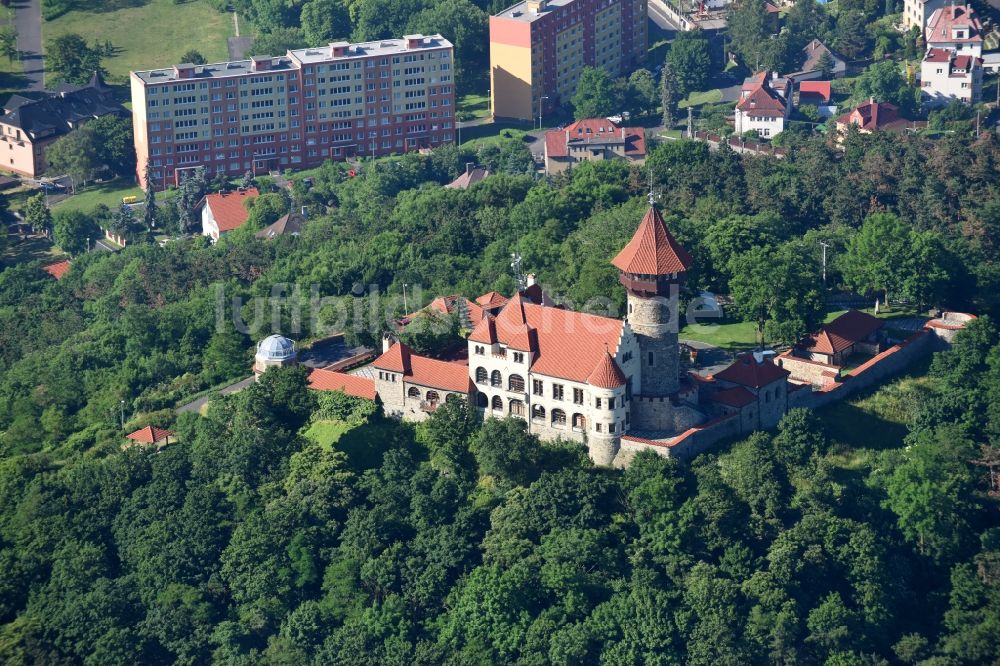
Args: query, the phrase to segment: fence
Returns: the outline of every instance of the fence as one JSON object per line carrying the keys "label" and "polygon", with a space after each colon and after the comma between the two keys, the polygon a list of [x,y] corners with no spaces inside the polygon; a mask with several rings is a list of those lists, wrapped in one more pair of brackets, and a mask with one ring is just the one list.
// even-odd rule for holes
{"label": "fence", "polygon": [[731,137],[727,138],[720,135],[702,131],[695,131],[692,136],[696,140],[704,141],[717,147],[724,143],[728,145],[735,151],[741,153],[747,153],[772,156],[778,158],[784,158],[787,154],[786,149],[773,146],[767,143],[760,143],[743,139],[738,137]]}

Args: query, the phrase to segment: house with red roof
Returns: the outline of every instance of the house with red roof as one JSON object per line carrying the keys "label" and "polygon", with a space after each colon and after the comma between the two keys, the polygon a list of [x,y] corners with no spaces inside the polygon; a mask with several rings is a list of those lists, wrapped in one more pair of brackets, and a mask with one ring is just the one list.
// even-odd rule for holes
{"label": "house with red roof", "polygon": [[745,433],[775,427],[787,410],[788,381],[789,371],[775,364],[770,355],[758,352],[739,355],[731,365],[714,375],[712,379],[717,390],[708,393],[708,400],[713,403],[717,414],[739,414],[741,422],[740,431]]}
{"label": "house with red roof", "polygon": [[457,399],[467,400],[474,393],[467,365],[459,362],[438,360],[414,353],[408,346],[400,342],[394,342],[372,364],[375,374],[375,390],[383,404],[386,415],[413,421],[423,420],[445,401]]}
{"label": "house with red roof", "polygon": [[883,320],[861,311],[852,309],[841,315],[798,343],[793,350],[796,356],[832,365],[843,365],[850,356],[856,353],[872,355],[879,353],[886,338]]}
{"label": "house with red roof", "polygon": [[956,99],[971,105],[982,100],[983,72],[983,59],[970,54],[960,54],[953,50],[941,48],[929,48],[921,64],[920,86],[924,105],[930,107],[944,106]]}
{"label": "house with red roof", "polygon": [[817,107],[820,117],[825,118],[831,117],[836,113],[837,107],[832,101],[832,81],[808,80],[810,81],[799,81],[797,85],[798,91],[797,106],[810,105]]}
{"label": "house with red roof", "polygon": [[737,136],[754,130],[762,138],[772,138],[784,130],[786,120],[790,114],[791,105],[789,92],[792,86],[792,81],[779,77],[774,73],[762,71],[747,79],[742,86],[740,97],[736,104],[734,115],[734,126]]}
{"label": "house with red roof", "polygon": [[54,279],[59,280],[68,272],[71,267],[72,263],[70,260],[64,260],[48,264],[42,267],[44,271],[51,275]]}
{"label": "house with red roof", "polygon": [[544,136],[545,171],[547,175],[559,173],[582,161],[621,159],[638,164],[644,163],[647,152],[645,133],[644,128],[638,127],[626,128],[611,120],[604,118],[581,119],[561,129],[548,130]]}
{"label": "house with red roof", "polygon": [[877,130],[895,132],[902,132],[912,124],[900,116],[895,105],[884,102],[876,102],[873,98],[837,118],[837,129],[841,138],[847,131],[849,126],[855,125],[861,133],[870,133]]}
{"label": "house with red roof", "polygon": [[217,242],[221,236],[240,227],[247,222],[250,213],[245,203],[258,197],[260,192],[255,188],[241,188],[235,191],[214,193],[206,195],[198,204],[201,211],[202,227],[202,234],[211,238],[213,242]]}
{"label": "house with red roof", "polygon": [[935,10],[928,19],[924,34],[927,47],[950,50],[962,55],[981,57],[983,48],[983,27],[973,8],[968,5],[958,5],[948,4]]}

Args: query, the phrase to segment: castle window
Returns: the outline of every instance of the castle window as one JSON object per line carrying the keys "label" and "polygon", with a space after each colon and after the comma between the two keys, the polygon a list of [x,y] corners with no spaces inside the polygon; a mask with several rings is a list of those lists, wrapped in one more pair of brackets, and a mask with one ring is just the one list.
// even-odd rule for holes
{"label": "castle window", "polygon": [[557,409],[553,409],[551,415],[551,421],[553,426],[558,427],[565,427],[567,422],[566,414],[563,410]]}
{"label": "castle window", "polygon": [[501,374],[498,370],[494,370],[491,374],[491,386],[498,387],[502,386],[502,378]]}
{"label": "castle window", "polygon": [[616,401],[614,397],[610,397],[612,398],[608,398],[608,409],[611,410],[615,409],[616,403]]}
{"label": "castle window", "polygon": [[482,346],[477,345],[476,347],[475,345],[475,353],[479,355],[484,355],[485,351],[484,347]]}
{"label": "castle window", "polygon": [[508,383],[508,387],[510,391],[515,392],[524,392],[525,386],[524,379],[520,375],[514,374],[509,377]]}
{"label": "castle window", "polygon": [[487,384],[488,374],[484,367],[478,367],[475,372],[475,381],[480,384]]}
{"label": "castle window", "polygon": [[616,427],[615,423],[610,423],[608,426],[608,432],[611,433],[615,433],[616,431]]}
{"label": "castle window", "polygon": [[523,417],[525,413],[525,404],[520,400],[514,399],[509,402],[509,413],[514,416],[519,416]]}
{"label": "castle window", "polygon": [[476,399],[477,407],[484,409],[488,407],[488,400],[487,396],[483,393],[478,393]]}
{"label": "castle window", "polygon": [[410,387],[407,393],[408,397],[413,398],[420,398],[420,390],[416,387]]}
{"label": "castle window", "polygon": [[553,390],[552,395],[553,399],[558,400],[564,400],[564,389],[563,385],[559,384],[553,384]]}
{"label": "castle window", "polygon": [[584,397],[583,390],[578,388],[573,388],[573,400],[574,404],[578,404],[582,405],[584,402]]}
{"label": "castle window", "polygon": [[537,380],[533,380],[533,394],[537,396],[543,396],[543,381],[535,379]]}
{"label": "castle window", "polygon": [[503,401],[499,396],[495,396],[492,398],[492,402],[491,406],[494,411],[498,411],[503,412]]}
{"label": "castle window", "polygon": [[532,420],[544,422],[546,417],[546,412],[544,408],[538,405],[532,405]]}
{"label": "castle window", "polygon": [[439,394],[433,390],[427,392],[426,397],[426,401],[429,403],[435,403],[439,401]]}
{"label": "castle window", "polygon": [[513,361],[516,363],[523,363],[524,361],[524,354],[521,352],[514,352],[513,355]]}
{"label": "castle window", "polygon": [[600,423],[595,423],[595,431],[598,432],[602,432],[602,424]]}
{"label": "castle window", "polygon": [[602,404],[602,400],[600,397],[596,397],[598,398],[595,398],[595,408],[600,409]]}
{"label": "castle window", "polygon": [[584,431],[586,428],[586,422],[585,418],[582,414],[574,413],[572,419],[572,427],[574,431]]}
{"label": "castle window", "polygon": [[652,352],[648,352],[648,365],[651,367],[655,365],[654,358],[654,353]]}

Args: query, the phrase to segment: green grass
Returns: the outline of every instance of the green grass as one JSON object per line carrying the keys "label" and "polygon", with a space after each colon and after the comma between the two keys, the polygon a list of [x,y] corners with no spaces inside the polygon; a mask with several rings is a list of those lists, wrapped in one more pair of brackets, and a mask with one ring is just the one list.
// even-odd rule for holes
{"label": "green grass", "polygon": [[723,324],[694,324],[686,326],[679,333],[680,339],[699,341],[725,349],[732,350],[750,349],[757,347],[756,330],[756,325],[749,322],[736,322]]}
{"label": "green grass", "polygon": [[341,438],[345,433],[352,429],[351,425],[342,421],[332,420],[317,420],[305,431],[305,436],[322,447],[327,448],[333,447]]}
{"label": "green grass", "polygon": [[521,139],[532,129],[525,124],[501,123],[488,123],[463,129],[461,133],[462,145],[470,144],[475,146],[501,142],[510,138]]}
{"label": "green grass", "polygon": [[[20,60],[9,61],[7,58],[0,58],[0,93],[4,98],[11,93],[21,90],[25,87],[25,80],[23,76],[23,66]],[[14,17],[14,8],[0,7],[0,27],[5,27],[12,24]]]}
{"label": "green grass", "polygon": [[468,94],[461,97],[457,103],[457,111],[458,115],[466,120],[484,118],[490,115],[489,95],[477,94]]}
{"label": "green grass", "polygon": [[664,137],[668,137],[674,139],[679,139],[683,138],[683,131],[676,129],[669,129],[660,132],[658,136]]}
{"label": "green grass", "polygon": [[915,362],[902,376],[871,391],[819,409],[815,412],[824,424],[832,446],[831,460],[838,466],[853,469],[863,464],[870,452],[903,446],[908,427],[923,399],[935,390],[935,380],[927,375],[931,360],[929,355]]}
{"label": "green grass", "polygon": [[228,59],[227,37],[234,35],[232,14],[220,13],[201,0],[177,4],[172,0],[149,0],[148,2],[105,11],[89,11],[73,10],[43,25],[43,39],[46,43],[56,37],[68,33],[80,33],[89,43],[108,40],[120,51],[103,62],[113,81],[125,82],[130,70],[141,70],[169,66],[179,62],[181,56],[190,49],[198,50],[209,62],[221,62]]}
{"label": "green grass", "polygon": [[39,260],[49,263],[65,258],[64,254],[50,242],[42,238],[32,237],[22,241],[11,238],[7,248],[0,259],[0,264],[5,268],[19,264]]}
{"label": "green grass", "polygon": [[[103,204],[113,209],[121,205],[123,196],[136,196],[140,202],[144,199],[144,192],[131,179],[119,178],[111,181],[88,186],[84,189],[78,189],[78,193],[56,203],[51,207],[55,211],[80,211],[88,213],[93,211],[99,204]],[[176,196],[176,190],[169,190],[157,193],[157,201],[161,202]]]}
{"label": "green grass", "polygon": [[685,108],[691,106],[700,106],[708,104],[713,104],[721,102],[722,98],[722,92],[718,89],[713,89],[708,91],[696,92],[690,93],[687,98],[681,101],[678,105],[679,108]]}

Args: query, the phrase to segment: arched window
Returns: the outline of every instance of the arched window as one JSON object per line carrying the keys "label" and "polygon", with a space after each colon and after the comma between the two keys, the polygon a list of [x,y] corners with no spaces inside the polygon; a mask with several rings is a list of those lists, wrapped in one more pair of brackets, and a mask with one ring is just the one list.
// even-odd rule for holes
{"label": "arched window", "polygon": [[439,399],[439,394],[435,391],[431,390],[426,393],[426,402],[437,402]]}
{"label": "arched window", "polygon": [[567,422],[566,414],[563,410],[559,409],[553,409],[551,413],[551,421],[553,426],[560,427],[565,427]]}
{"label": "arched window", "polygon": [[477,407],[484,409],[488,407],[488,397],[483,393],[477,393],[476,401]]}
{"label": "arched window", "polygon": [[524,392],[525,388],[524,378],[517,374],[513,374],[509,377],[508,384],[509,390],[513,392]]}
{"label": "arched window", "polygon": [[574,430],[578,431],[582,431],[586,429],[586,422],[585,418],[582,414],[576,413],[572,416],[572,426]]}
{"label": "arched window", "polygon": [[501,374],[498,370],[494,370],[491,374],[491,385],[495,387],[502,387],[502,378]]}
{"label": "arched window", "polygon": [[407,393],[408,397],[415,398],[420,398],[420,390],[416,387],[410,387]]}
{"label": "arched window", "polygon": [[478,367],[475,371],[475,379],[476,383],[483,384],[487,384],[488,374],[486,369],[482,367]]}
{"label": "arched window", "polygon": [[520,400],[516,399],[512,399],[509,403],[509,413],[514,416],[524,416],[525,412],[525,407],[524,403]]}
{"label": "arched window", "polygon": [[492,402],[491,406],[492,410],[503,412],[503,400],[499,396],[495,396],[492,398]]}
{"label": "arched window", "polygon": [[534,420],[545,421],[546,416],[546,412],[544,408],[538,405],[532,405],[532,419]]}

